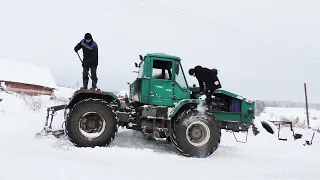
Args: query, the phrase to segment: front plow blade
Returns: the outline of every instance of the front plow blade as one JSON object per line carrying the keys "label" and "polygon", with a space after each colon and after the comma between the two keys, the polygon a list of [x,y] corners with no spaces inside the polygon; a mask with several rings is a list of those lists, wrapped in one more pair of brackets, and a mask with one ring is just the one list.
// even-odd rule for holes
{"label": "front plow blade", "polygon": [[58,138],[65,134],[65,131],[63,129],[59,130],[45,129],[44,129],[40,132],[35,134],[37,135],[34,135],[38,138],[39,137],[51,135],[56,136],[54,137]]}
{"label": "front plow blade", "polygon": [[[64,130],[63,127],[64,122],[62,125],[62,129],[58,130],[52,130],[53,115],[54,116],[55,116],[57,111],[62,110],[67,106],[65,105],[57,105],[59,106],[55,106],[47,108],[47,113],[46,118],[45,125],[42,131],[38,133],[35,134],[36,137],[51,135],[53,135],[58,138],[66,132]],[[49,119],[50,117],[50,121],[49,123]]]}

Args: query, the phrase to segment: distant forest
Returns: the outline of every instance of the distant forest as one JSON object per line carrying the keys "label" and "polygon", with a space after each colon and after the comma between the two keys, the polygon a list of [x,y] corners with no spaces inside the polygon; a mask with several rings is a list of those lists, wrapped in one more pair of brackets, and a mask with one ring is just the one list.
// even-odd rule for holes
{"label": "distant forest", "polygon": [[[296,108],[305,108],[306,106],[305,102],[299,102],[283,101],[267,100],[259,100],[256,102],[260,101],[259,102],[264,104],[264,106],[269,107],[279,107]],[[320,104],[312,103],[308,103],[309,108],[314,109],[320,109]]]}
{"label": "distant forest", "polygon": [[[292,108],[305,108],[306,106],[305,102],[297,102],[285,101],[267,100],[255,100],[255,114],[258,116],[263,112],[266,107],[275,107]],[[308,107],[309,109],[313,109],[320,110],[320,104],[310,103],[308,103]]]}

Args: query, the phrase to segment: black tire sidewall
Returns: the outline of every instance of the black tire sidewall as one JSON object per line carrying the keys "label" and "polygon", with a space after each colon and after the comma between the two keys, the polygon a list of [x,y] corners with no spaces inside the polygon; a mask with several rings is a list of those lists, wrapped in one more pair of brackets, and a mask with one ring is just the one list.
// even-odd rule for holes
{"label": "black tire sidewall", "polygon": [[[90,100],[86,101],[83,101],[79,103],[72,109],[68,118],[67,117],[67,122],[66,127],[69,138],[75,145],[80,146],[88,147],[101,146],[105,146],[109,144],[113,139],[117,130],[118,125],[116,117],[111,108],[107,103],[100,100]],[[104,132],[98,137],[91,139],[86,137],[80,132],[79,127],[79,122],[82,116],[88,112],[96,112],[100,114],[104,118],[106,125]]]}
{"label": "black tire sidewall", "polygon": [[[219,127],[217,123],[213,118],[206,115],[204,115],[197,111],[193,109],[187,109],[182,115],[177,118],[175,125],[175,142],[176,142],[179,149],[181,149],[183,154],[193,157],[206,157],[212,154],[217,148],[220,143],[221,132]],[[210,138],[208,142],[204,145],[199,147],[192,145],[188,140],[186,135],[186,131],[188,126],[196,120],[193,119],[189,117],[195,116],[199,115],[199,119],[198,117],[196,121],[200,121],[204,123],[209,127],[210,131]]]}
{"label": "black tire sidewall", "polygon": [[275,133],[273,128],[271,127],[269,123],[271,122],[268,121],[261,121],[261,124],[262,126],[268,133],[273,134]]}

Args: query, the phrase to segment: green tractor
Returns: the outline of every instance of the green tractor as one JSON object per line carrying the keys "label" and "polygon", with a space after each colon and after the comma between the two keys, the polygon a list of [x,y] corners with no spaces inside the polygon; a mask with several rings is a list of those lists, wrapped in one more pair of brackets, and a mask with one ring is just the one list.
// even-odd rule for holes
{"label": "green tractor", "polygon": [[[254,102],[233,93],[220,89],[215,91],[214,97],[213,108],[207,109],[202,107],[205,101],[197,97],[199,93],[199,87],[189,87],[179,57],[163,54],[154,53],[143,56],[139,55],[141,62],[134,65],[138,68],[138,75],[135,81],[130,84],[130,93],[128,97],[120,100],[115,94],[108,92],[89,90],[80,90],[76,91],[68,104],[48,108],[48,112],[45,129],[43,130],[46,134],[51,132],[56,135],[60,133],[67,135],[69,139],[75,146],[82,147],[108,146],[114,139],[118,131],[119,126],[134,130],[150,135],[157,140],[165,140],[171,142],[178,152],[185,156],[202,158],[210,155],[216,150],[220,143],[221,133],[221,129],[228,130],[234,132],[247,132],[254,118]],[[64,115],[65,128],[59,131],[52,131],[52,119],[55,112],[63,109],[65,110]],[[48,120],[51,113],[51,121],[49,126]]]}

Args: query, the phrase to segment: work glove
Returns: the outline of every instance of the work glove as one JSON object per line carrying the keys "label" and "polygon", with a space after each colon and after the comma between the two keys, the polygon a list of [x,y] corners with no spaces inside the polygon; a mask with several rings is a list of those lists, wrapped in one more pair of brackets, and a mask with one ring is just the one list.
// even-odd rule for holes
{"label": "work glove", "polygon": [[74,51],[77,53],[79,49],[76,47],[78,46],[74,47]]}

